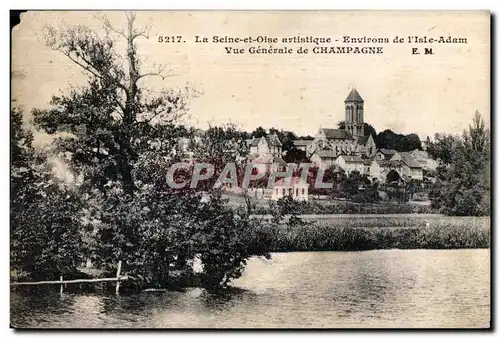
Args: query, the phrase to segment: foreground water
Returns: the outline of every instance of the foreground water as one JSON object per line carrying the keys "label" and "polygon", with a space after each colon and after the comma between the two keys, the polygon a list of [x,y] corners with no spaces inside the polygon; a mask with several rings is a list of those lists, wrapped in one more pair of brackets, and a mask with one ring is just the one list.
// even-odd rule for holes
{"label": "foreground water", "polygon": [[315,328],[378,327],[470,327],[481,328],[488,327],[490,322],[490,252],[486,249],[466,250],[382,250],[362,252],[309,252],[274,254],[271,262],[254,259],[250,261],[245,273],[234,285],[245,290],[222,296],[212,296],[200,289],[190,289],[186,292],[148,293],[121,296],[54,294],[42,297],[26,296],[11,292],[11,323],[18,327],[89,328],[211,328],[215,327],[230,328],[248,327],[253,328],[277,327],[286,328],[311,327]]}

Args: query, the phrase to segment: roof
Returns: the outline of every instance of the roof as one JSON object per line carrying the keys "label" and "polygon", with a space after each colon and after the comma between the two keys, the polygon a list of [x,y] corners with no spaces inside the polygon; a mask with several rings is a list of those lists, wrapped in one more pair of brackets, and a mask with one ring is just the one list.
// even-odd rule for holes
{"label": "roof", "polygon": [[284,134],[288,134],[295,138],[298,138],[298,136],[295,132],[291,131],[283,131],[282,129],[281,133]]}
{"label": "roof", "polygon": [[272,134],[264,137],[256,138],[255,138],[251,140],[251,144],[249,144],[253,147],[258,145],[262,138],[265,138],[266,142],[271,146],[277,146],[281,147],[282,145],[282,144],[277,136],[277,135]]}
{"label": "roof", "polygon": [[345,161],[346,162],[363,163],[363,160],[358,156],[341,155],[338,157],[342,157]]}
{"label": "roof", "polygon": [[310,145],[313,141],[314,140],[294,140],[293,142],[294,146],[306,146]]}
{"label": "roof", "polygon": [[382,160],[375,160],[372,162],[376,162],[379,166],[384,167],[401,167],[402,165],[402,163],[398,161]]}
{"label": "roof", "polygon": [[271,154],[266,154],[258,156],[252,160],[251,159],[251,163],[256,164],[266,164],[270,165],[271,164],[276,164],[286,166],[287,164],[282,158],[275,156]]}
{"label": "roof", "polygon": [[413,168],[421,168],[421,166],[409,152],[400,152],[399,155],[401,156],[402,160],[408,167]]}
{"label": "roof", "polygon": [[335,158],[336,156],[336,152],[332,150],[319,150],[315,153],[321,158]]}
{"label": "roof", "polygon": [[322,131],[327,139],[353,139],[353,138],[349,131],[341,129],[337,129],[321,128]]}
{"label": "roof", "polygon": [[345,100],[345,102],[364,102],[364,101],[360,95],[355,88],[353,88]]}
{"label": "roof", "polygon": [[282,166],[287,166],[287,164],[282,158],[278,157],[274,157],[273,162],[273,164],[284,165]]}
{"label": "roof", "polygon": [[369,134],[368,136],[359,136],[357,140],[357,143],[361,145],[366,145],[367,142],[369,138]]}
{"label": "roof", "polygon": [[[300,177],[292,177],[291,180],[291,186],[299,185],[308,185],[308,183],[303,180],[300,179]],[[275,187],[278,186],[288,186],[286,185],[285,184],[285,178],[281,178],[275,182],[273,186]]]}
{"label": "roof", "polygon": [[396,150],[392,149],[380,148],[379,151],[383,153],[385,155],[394,155],[398,152]]}

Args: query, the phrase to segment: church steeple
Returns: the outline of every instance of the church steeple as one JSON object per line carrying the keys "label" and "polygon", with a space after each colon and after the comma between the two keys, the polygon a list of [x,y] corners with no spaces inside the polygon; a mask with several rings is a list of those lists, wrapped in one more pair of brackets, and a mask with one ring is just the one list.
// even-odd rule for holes
{"label": "church steeple", "polygon": [[364,134],[364,101],[354,86],[345,100],[345,126],[346,130],[350,132],[354,137],[363,136]]}

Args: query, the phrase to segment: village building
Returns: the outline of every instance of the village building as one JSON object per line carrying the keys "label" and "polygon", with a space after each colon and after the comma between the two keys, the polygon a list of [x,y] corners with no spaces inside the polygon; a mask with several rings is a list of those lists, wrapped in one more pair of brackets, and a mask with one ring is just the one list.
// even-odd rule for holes
{"label": "village building", "polygon": [[378,160],[390,160],[397,152],[396,150],[392,149],[381,148],[376,151],[375,159]]}
{"label": "village building", "polygon": [[351,172],[356,171],[363,175],[364,171],[364,165],[363,161],[360,156],[357,156],[341,155],[337,157],[336,162],[337,165],[344,170],[345,174],[348,176]]}
{"label": "village building", "polygon": [[363,157],[370,157],[376,154],[376,146],[373,138],[371,134],[367,136],[364,135],[364,101],[354,87],[344,101],[345,111],[345,129],[320,128],[311,143],[305,146],[307,156],[312,157],[317,152],[323,150],[327,150],[335,152],[336,157],[343,155],[357,155]]}
{"label": "village building", "polygon": [[262,137],[258,138],[254,138],[249,142],[250,146],[250,155],[258,155],[256,156],[266,155],[270,154],[274,156],[281,157],[282,155],[282,144],[277,135],[272,134]]}
{"label": "village building", "polygon": [[390,161],[393,162],[397,161],[403,163],[403,175],[410,179],[419,180],[423,180],[423,169],[422,167],[409,152],[398,152],[392,157]]}
{"label": "village building", "polygon": [[439,163],[435,160],[430,157],[427,151],[423,150],[414,150],[410,152],[410,153],[421,166],[423,169],[433,171],[438,167]]}
{"label": "village building", "polygon": [[[392,179],[390,178],[395,176],[402,180],[404,174],[403,169],[404,163],[397,161],[381,160],[376,158],[372,162],[370,168],[370,176],[372,180],[384,183],[388,182],[388,177],[391,181]],[[389,174],[392,173],[392,175]]]}
{"label": "village building", "polygon": [[288,164],[280,157],[267,153],[268,154],[263,154],[256,157],[251,155],[250,162],[254,168],[258,169],[258,172],[264,172],[268,173],[272,172],[285,171]]}
{"label": "village building", "polygon": [[332,166],[332,165],[336,163],[336,152],[329,150],[319,150],[313,154],[310,159],[311,163],[312,163],[317,167],[322,169],[325,170]]}
{"label": "village building", "polygon": [[363,174],[369,176],[370,176],[370,171],[371,165],[373,161],[372,159],[362,159],[363,163]]}
{"label": "village building", "polygon": [[313,140],[294,140],[293,143],[295,147],[296,148],[303,151],[307,154],[307,150],[310,145],[312,144]]}
{"label": "village building", "polygon": [[308,201],[308,194],[309,184],[298,177],[293,177],[289,180],[282,178],[275,182],[272,189],[268,189],[267,196],[272,200],[277,200],[286,196],[291,196],[295,200],[304,201]]}

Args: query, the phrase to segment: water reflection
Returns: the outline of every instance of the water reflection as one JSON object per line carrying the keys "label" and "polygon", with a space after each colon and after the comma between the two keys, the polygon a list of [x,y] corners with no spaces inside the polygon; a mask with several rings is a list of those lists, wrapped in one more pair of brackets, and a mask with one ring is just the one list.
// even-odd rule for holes
{"label": "water reflection", "polygon": [[43,296],[11,294],[11,323],[27,327],[287,327],[488,327],[490,313],[489,250],[451,250],[447,251],[419,250],[384,250],[365,252],[320,252],[275,254],[270,264],[257,259],[252,260],[243,276],[235,282],[235,288],[230,292],[214,295],[195,287],[184,292],[144,293],[136,295],[77,295],[65,294],[61,297],[57,294]]}

